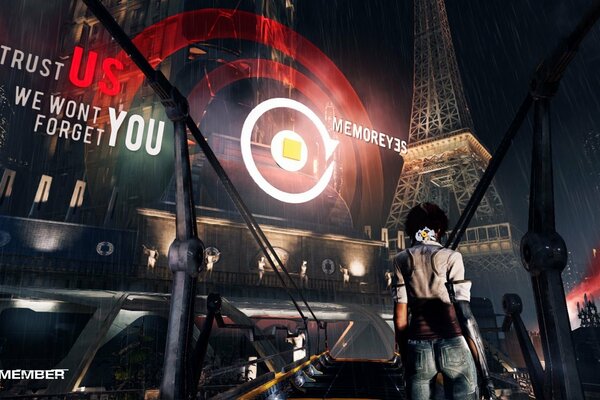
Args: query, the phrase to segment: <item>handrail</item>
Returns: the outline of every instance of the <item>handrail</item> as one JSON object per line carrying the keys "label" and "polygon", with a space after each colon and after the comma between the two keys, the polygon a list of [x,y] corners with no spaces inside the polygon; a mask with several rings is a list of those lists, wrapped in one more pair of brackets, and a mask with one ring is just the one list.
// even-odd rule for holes
{"label": "handrail", "polygon": [[298,365],[284,372],[276,373],[274,379],[249,392],[244,395],[240,397],[240,400],[247,400],[252,399],[261,394],[265,392],[273,386],[295,374],[309,365],[319,358],[320,355],[313,355],[305,361]]}
{"label": "handrail", "polygon": [[544,398],[544,387],[543,389],[544,372],[542,366],[535,350],[529,338],[527,330],[521,318],[522,306],[522,302],[520,298],[517,294],[505,294],[503,298],[503,307],[505,312],[505,316],[502,327],[502,332],[509,332],[512,324],[514,328],[529,374],[532,387],[536,397],[540,399]]}
{"label": "handrail", "polygon": [[[188,112],[187,99],[173,86],[162,72],[154,69],[112,16],[99,0],[83,0],[89,9],[103,25],[119,45],[128,55],[145,76],[150,86],[159,97],[169,116],[175,124],[176,132],[185,124],[202,150],[221,181],[231,199],[245,221],[252,235],[263,252],[301,317],[308,333],[308,320],[292,294],[285,280],[279,271],[278,266],[288,278],[311,315],[319,327],[322,325],[305,298],[302,291],[292,279],[273,247],[245,204],[200,130]],[[185,199],[178,199],[178,203],[184,203],[187,212],[190,207],[191,197],[189,188],[184,187]],[[197,384],[186,384],[186,379],[182,378],[181,385],[185,387],[180,389],[186,391],[187,397]],[[192,206],[193,230],[195,232],[196,223]],[[177,157],[181,154],[187,157],[186,149],[182,152],[176,152]],[[168,347],[164,359],[169,357]],[[169,382],[169,388],[173,387],[175,383]],[[183,253],[185,253],[183,246],[179,246]],[[190,174],[186,169],[182,174]],[[182,225],[189,224],[186,220]],[[184,321],[180,318],[178,324]],[[174,392],[167,397],[172,397]]]}
{"label": "handrail", "polygon": [[255,359],[222,368],[216,370],[212,370],[205,368],[204,371],[209,372],[211,377],[222,375],[227,373],[236,371],[243,367],[244,367],[270,360],[276,357],[284,354],[293,353],[297,351],[303,350],[307,350],[306,345],[298,348],[294,348],[290,350],[287,350],[274,354],[260,358]]}
{"label": "handrail", "polygon": [[[282,270],[292,283],[309,312],[315,321],[320,322],[306,300],[300,288],[291,279],[290,275],[264,233],[245,204],[225,171],[192,117],[187,115],[185,123],[221,181],[228,194],[248,226],[249,230],[266,257],[274,271],[281,280],[285,290],[294,303],[303,320],[306,318],[279,272],[278,267]],[[145,76],[149,85],[160,98],[164,106],[175,107],[181,103],[188,103],[184,96],[174,87],[160,70],[155,70],[118,24],[99,0],[83,0],[90,10],[98,19]]]}
{"label": "handrail", "polygon": [[[565,242],[555,229],[553,173],[550,122],[550,100],[556,93],[566,69],[575,56],[580,44],[600,17],[600,0],[594,0],[592,5],[569,36],[558,44],[550,55],[536,69],[528,93],[490,162],[445,245],[453,249],[457,248],[463,235],[529,110],[534,104],[533,138],[528,231],[521,240],[521,260],[531,277],[546,366],[543,370],[523,327],[517,312],[507,312],[506,327],[512,322],[517,330],[521,349],[527,361],[533,388],[538,399],[583,399],[583,392],[573,351],[571,331],[561,275],[566,265],[568,256]],[[513,301],[520,306],[520,300],[505,296],[505,305]]]}

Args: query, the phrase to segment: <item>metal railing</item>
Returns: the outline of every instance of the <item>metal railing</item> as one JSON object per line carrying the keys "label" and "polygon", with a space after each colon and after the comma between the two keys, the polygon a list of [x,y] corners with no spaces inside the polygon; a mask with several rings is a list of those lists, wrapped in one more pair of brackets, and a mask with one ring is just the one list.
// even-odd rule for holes
{"label": "metal railing", "polygon": [[550,101],[557,91],[566,69],[575,56],[580,44],[600,17],[600,0],[594,0],[591,7],[575,28],[536,69],[529,91],[490,162],[468,203],[448,239],[446,247],[456,249],[502,161],[532,106],[534,110],[533,141],[530,193],[529,230],[521,239],[521,257],[525,268],[530,271],[546,368],[543,369],[520,320],[520,300],[512,295],[505,296],[505,307],[507,314],[505,325],[514,324],[527,365],[536,399],[583,399],[583,392],[577,369],[561,273],[567,262],[567,253],[564,241],[555,230],[552,156],[550,122]]}
{"label": "metal railing", "polygon": [[[195,295],[197,278],[204,250],[202,242],[198,239],[186,128],[192,135],[216,173],[233,203],[246,223],[251,233],[299,314],[308,333],[308,319],[289,287],[289,283],[312,318],[317,324],[319,331],[327,326],[321,323],[306,300],[301,289],[294,281],[271,244],[247,207],[195,122],[189,114],[187,99],[174,87],[160,70],[155,70],[101,2],[97,0],[82,0],[91,12],[105,28],[143,74],[152,90],[159,96],[169,118],[174,123],[175,139],[176,218],[176,238],[169,248],[169,267],[173,273],[173,281],[163,376],[160,394],[162,399],[177,400],[196,398],[197,385],[209,338],[192,344],[192,326],[194,318],[193,299]],[[210,335],[211,321],[210,325],[205,325],[206,334]],[[215,314],[209,301],[209,313]]]}
{"label": "metal railing", "polygon": [[[208,285],[235,286],[250,288],[251,287],[259,288],[261,287],[270,288],[282,288],[283,286],[280,279],[274,273],[266,272],[258,285],[259,279],[257,273],[247,272],[239,272],[218,270],[214,270],[209,274],[200,273],[197,282]],[[299,275],[295,274],[291,274],[291,279],[300,287],[306,291],[318,291],[322,293],[344,292],[353,293],[379,293],[379,289],[378,285],[372,282],[368,282],[351,279],[350,282],[346,283],[339,279],[333,279],[309,278],[308,282],[303,282]],[[163,268],[148,269],[146,265],[140,264],[136,266],[138,272],[134,275],[141,279],[150,279],[171,280],[170,271]]]}

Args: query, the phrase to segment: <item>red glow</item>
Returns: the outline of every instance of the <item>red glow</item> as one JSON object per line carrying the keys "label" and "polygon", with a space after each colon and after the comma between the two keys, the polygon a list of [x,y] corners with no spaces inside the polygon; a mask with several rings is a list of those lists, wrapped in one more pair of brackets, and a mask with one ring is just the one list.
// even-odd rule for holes
{"label": "red glow", "polygon": [[194,88],[188,96],[190,100],[190,109],[193,116],[199,121],[202,117],[202,113],[206,108],[214,94],[230,84],[243,79],[252,78],[267,78],[282,81],[283,77],[287,77],[293,86],[310,100],[318,110],[324,110],[327,102],[331,100],[329,96],[316,84],[305,75],[298,71],[284,64],[269,60],[247,59],[242,59],[226,64],[215,69],[206,75]]}
{"label": "red glow", "polygon": [[112,58],[106,58],[102,64],[102,69],[109,84],[101,80],[98,85],[100,92],[110,96],[116,96],[120,91],[120,83],[115,74],[115,70],[119,71],[123,69],[123,63],[119,60]]}
{"label": "red glow", "polygon": [[[69,72],[69,80],[74,85],[82,88],[86,88],[93,84],[98,58],[98,53],[94,51],[89,51],[85,67],[83,78],[80,78],[80,72],[83,59],[84,49],[77,45],[74,49],[71,66]],[[114,72],[123,70],[124,65],[120,60],[113,58],[105,58],[102,62],[101,69],[104,76],[109,82],[99,81],[98,86],[100,93],[110,96],[115,96],[121,91],[120,83]]]}
{"label": "red glow", "polygon": [[600,295],[600,258],[594,258],[591,263],[588,269],[586,278],[583,280],[567,294],[567,305],[570,313],[572,326],[578,326],[576,306],[577,302],[582,303],[584,294],[598,298]]}
{"label": "red glow", "polygon": [[568,293],[567,298],[567,302],[573,302],[582,301],[584,294],[588,293],[588,296],[596,296],[600,295],[600,259],[596,258],[593,259],[589,269],[588,270],[588,276],[583,280],[574,288]]}
{"label": "red glow", "polygon": [[[147,28],[133,40],[135,44],[154,67],[178,50],[190,44],[209,40],[233,38],[258,42],[276,49],[293,58],[307,69],[322,89],[347,119],[366,126],[372,126],[363,104],[350,84],[338,68],[322,51],[294,31],[276,21],[254,14],[237,10],[217,9],[202,9],[174,15]],[[346,140],[344,145],[346,157],[356,157],[357,161],[345,163],[346,182],[358,182],[359,188],[354,184],[345,185],[343,196],[350,204],[355,200],[362,205],[355,221],[358,226],[367,223],[372,210],[380,210],[383,202],[383,173],[379,151],[369,151],[362,142]],[[123,51],[117,57],[125,67],[120,77],[128,80],[128,88],[124,98],[125,107],[129,106],[143,82],[143,76]],[[279,74],[278,78],[287,83],[299,84],[299,71],[282,71],[278,66],[275,71],[262,71],[267,74]],[[97,95],[93,103],[102,106],[109,106],[111,99]],[[301,90],[314,90],[314,85],[305,85]],[[209,93],[216,88],[205,88]],[[360,172],[360,179],[355,179]],[[361,198],[355,199],[357,193]]]}

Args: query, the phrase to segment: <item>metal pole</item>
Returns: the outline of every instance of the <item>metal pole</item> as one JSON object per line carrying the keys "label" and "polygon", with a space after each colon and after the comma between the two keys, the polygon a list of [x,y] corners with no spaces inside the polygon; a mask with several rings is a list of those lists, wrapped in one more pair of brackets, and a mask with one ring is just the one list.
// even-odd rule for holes
{"label": "metal pole", "polygon": [[528,113],[532,103],[532,97],[528,94],[523,101],[514,119],[505,134],[500,144],[494,153],[484,173],[481,178],[454,228],[448,237],[445,246],[455,250],[458,246],[469,224],[494,177]]}
{"label": "metal pole", "polygon": [[534,347],[531,341],[527,330],[522,320],[520,315],[522,311],[522,302],[520,298],[517,294],[505,294],[503,297],[503,306],[506,316],[502,328],[503,332],[509,332],[511,323],[514,327],[515,331],[527,368],[534,393],[537,400],[545,400],[544,387],[544,372]]}
{"label": "metal pole", "polygon": [[545,398],[561,400],[583,400],[583,393],[576,363],[561,273],[567,262],[567,250],[564,240],[555,230],[552,157],[550,119],[549,111],[550,105],[550,98],[556,89],[555,84],[546,88],[538,85],[534,94],[534,131],[532,157],[532,168],[529,219],[529,230],[521,242],[521,255],[524,266],[531,274],[539,326],[545,361]]}
{"label": "metal pole", "polygon": [[327,323],[326,321],[321,321],[321,323],[319,323],[319,327],[323,327],[322,328],[324,331],[324,338],[325,352],[329,352],[330,348],[329,350],[328,334]]}
{"label": "metal pole", "polygon": [[192,338],[197,275],[202,262],[203,244],[197,237],[196,217],[193,202],[191,171],[188,150],[185,120],[188,114],[188,106],[186,100],[175,88],[172,93],[173,105],[166,107],[168,117],[173,121],[175,130],[175,143],[176,211],[176,238],[169,248],[169,267],[173,273],[172,291],[162,379],[160,392],[161,400],[183,400],[193,391],[193,383],[189,371],[193,370]]}
{"label": "metal pole", "polygon": [[[532,83],[532,92],[536,92],[540,88],[545,91],[551,87],[553,92],[550,96],[554,94],[566,69],[576,54],[580,44],[600,17],[600,0],[595,0],[570,35],[558,44],[552,53],[539,65]],[[525,118],[532,104],[533,97],[530,93],[522,103],[517,113],[490,162],[453,230],[446,241],[445,246],[454,249],[458,247],[463,235],[476,211],[503,159]]]}
{"label": "metal pole", "polygon": [[192,361],[193,365],[190,371],[191,376],[190,380],[191,384],[190,391],[188,395],[188,400],[196,399],[198,383],[202,372],[204,361],[208,347],[210,337],[214,320],[216,314],[221,312],[222,301],[219,294],[211,293],[207,297],[207,312],[204,324],[193,353]]}
{"label": "metal pole", "polygon": [[193,119],[187,112],[187,101],[181,94],[169,81],[160,70],[154,70],[150,64],[99,0],[82,0],[146,77],[148,83],[161,100],[166,109],[176,109],[182,107],[186,108],[185,115],[181,115],[190,132],[204,153],[207,159],[216,172],[224,187],[242,217],[248,226],[250,232],[257,242],[280,281],[284,289],[290,298],[303,320],[307,321],[294,296],[291,293],[285,280],[279,270],[280,268],[296,290],[299,296],[313,318],[318,323],[319,321],[306,299],[302,291],[293,280],[266,236],[248,209],[214,153]]}

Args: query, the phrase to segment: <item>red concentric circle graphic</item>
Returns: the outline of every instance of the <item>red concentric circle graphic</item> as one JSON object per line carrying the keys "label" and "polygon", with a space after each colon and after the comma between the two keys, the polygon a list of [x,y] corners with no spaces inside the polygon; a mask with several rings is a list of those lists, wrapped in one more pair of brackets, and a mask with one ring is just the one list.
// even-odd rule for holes
{"label": "red concentric circle graphic", "polygon": [[[241,79],[254,78],[274,79],[291,86],[300,92],[318,108],[317,114],[324,115],[325,105],[330,101],[343,118],[364,126],[372,127],[368,114],[354,89],[336,65],[317,47],[293,30],[278,22],[260,15],[237,10],[211,8],[184,12],[167,18],[147,28],[134,38],[134,43],[154,67],[179,50],[191,44],[218,39],[238,39],[259,43],[276,50],[292,58],[306,70],[307,74],[275,61],[263,59],[239,59],[220,66],[209,72],[194,88],[189,96],[192,115],[199,122],[212,96],[225,87]],[[360,141],[340,136],[335,138],[341,140],[341,153],[344,158],[344,184],[341,195],[351,207],[356,226],[372,223],[369,219],[383,207],[383,173],[379,152]],[[118,56],[125,66],[122,76],[127,80],[127,90],[123,104],[126,108],[130,106],[139,90],[144,78],[125,53],[121,52]],[[109,105],[113,99],[97,94],[94,104]]]}

